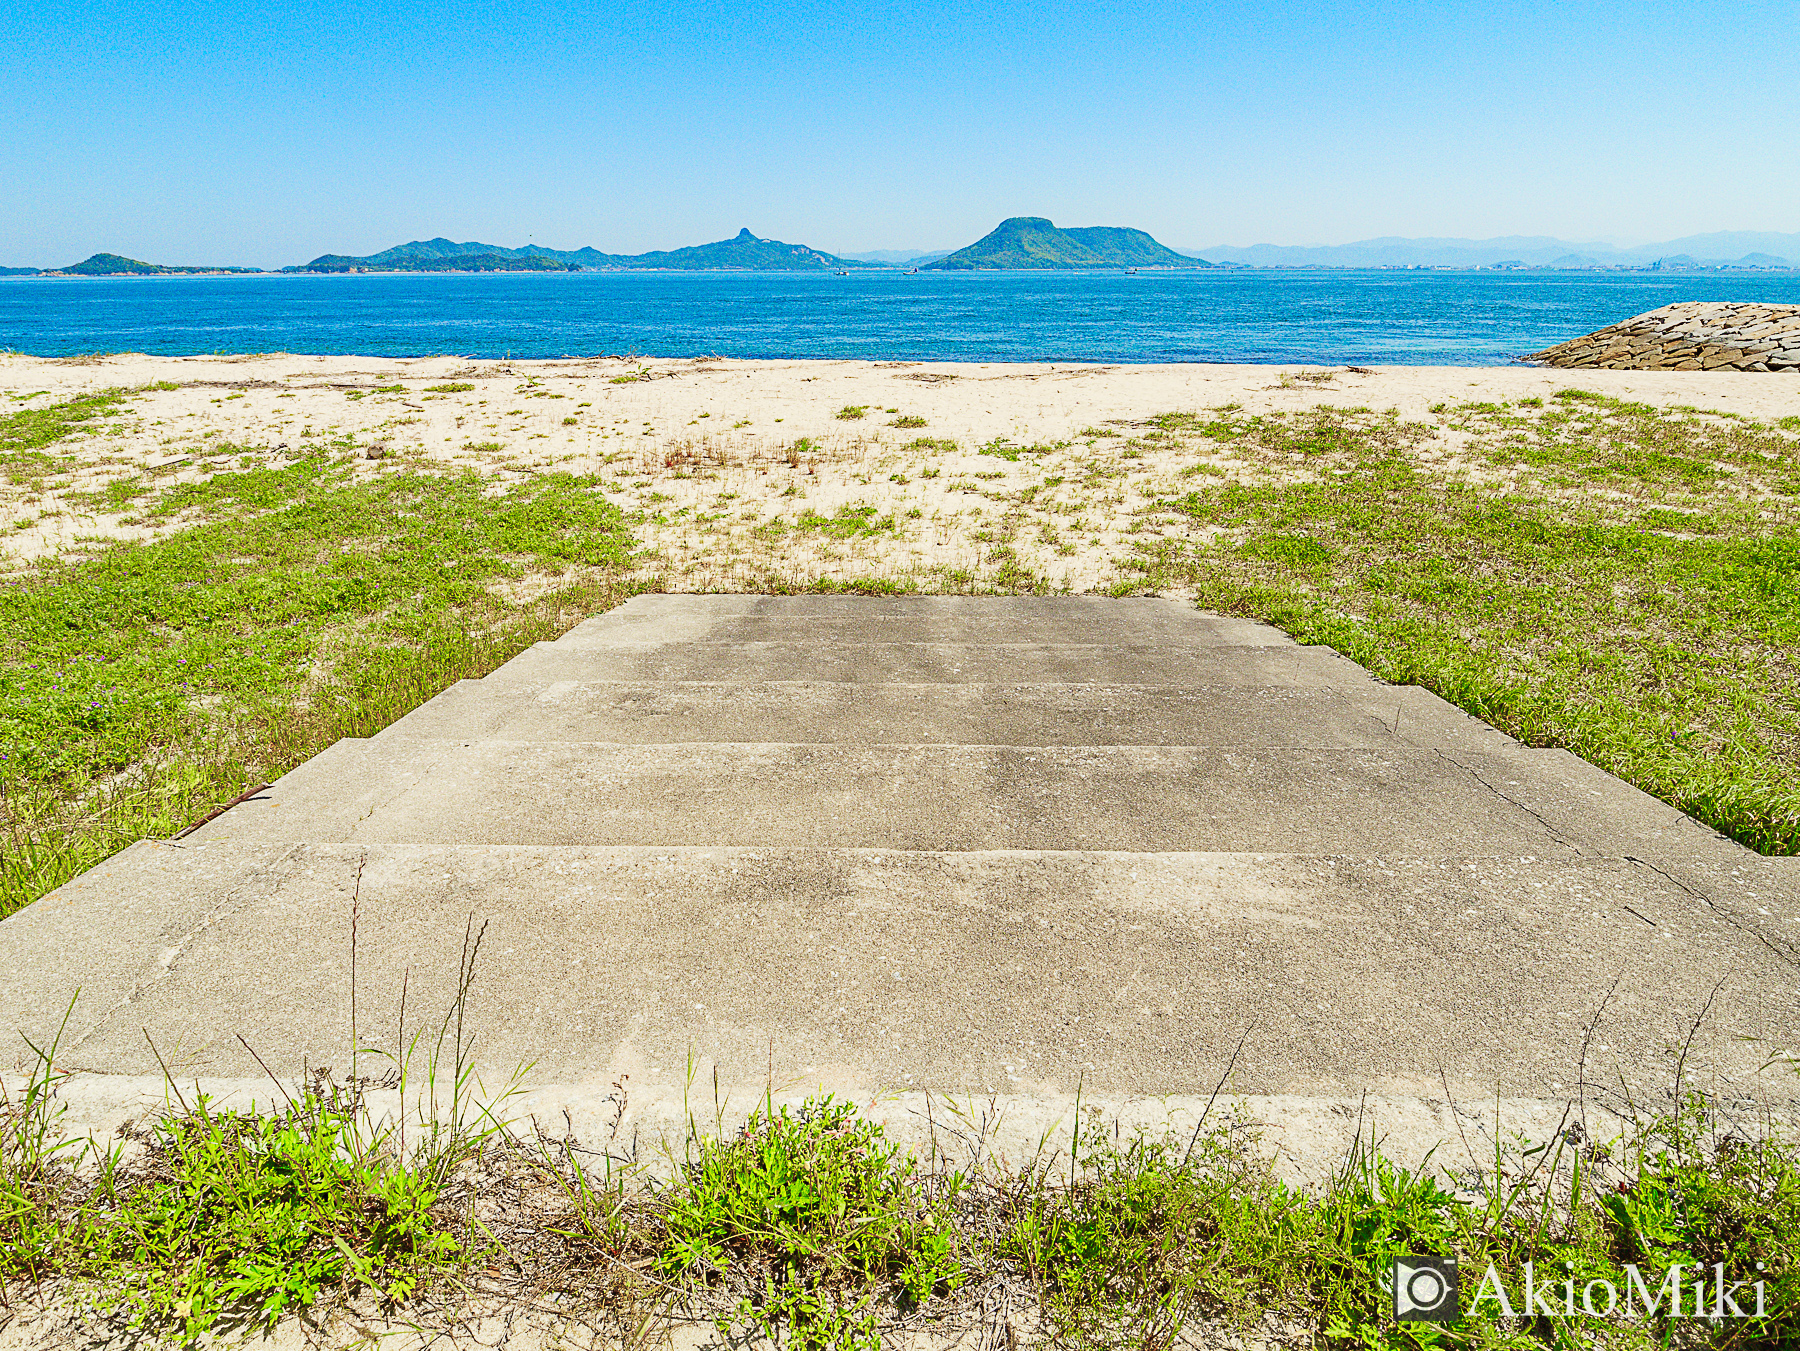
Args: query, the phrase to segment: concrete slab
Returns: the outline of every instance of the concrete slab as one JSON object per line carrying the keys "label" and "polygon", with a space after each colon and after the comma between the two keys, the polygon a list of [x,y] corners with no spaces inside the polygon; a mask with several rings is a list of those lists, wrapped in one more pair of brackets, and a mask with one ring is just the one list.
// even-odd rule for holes
{"label": "concrete slab", "polygon": [[847,840],[889,849],[1111,849],[1433,854],[1463,849],[1479,839],[1481,852],[1550,856],[1575,853],[1575,845],[1435,751],[1201,746],[1063,747],[709,743],[652,745],[371,740],[308,763],[197,832],[193,839],[565,845],[692,844],[837,847]]}
{"label": "concrete slab", "polygon": [[1345,692],[1325,688],[1007,684],[852,684],[845,682],[663,682],[561,681],[500,676],[462,682],[380,732],[376,740],[461,739],[618,742],[835,742],[865,744],[1128,745],[1218,744],[1333,748],[1435,745],[1481,750],[1510,743],[1491,727],[1444,705],[1444,711],[1419,705],[1411,695],[1381,687]]}
{"label": "concrete slab", "polygon": [[487,679],[598,680],[649,682],[699,682],[824,681],[859,683],[1034,683],[1373,688],[1378,684],[1367,671],[1327,648],[1150,644],[997,644],[874,642],[832,644],[744,642],[678,644],[610,642],[580,649],[559,641],[529,648]]}
{"label": "concrete slab", "polygon": [[1139,598],[1116,600],[1103,597],[976,597],[734,596],[660,594],[641,596],[574,628],[556,642],[564,650],[586,650],[619,642],[777,642],[826,645],[847,642],[1152,644],[1293,647],[1293,640],[1276,628],[1250,620],[1204,613],[1183,601]]}
{"label": "concrete slab", "polygon": [[526,1061],[543,1110],[599,1127],[626,1091],[647,1124],[684,1112],[689,1068],[736,1088],[848,1092],[871,1104],[981,1097],[1040,1132],[1068,1114],[1077,1084],[1090,1101],[1199,1109],[1243,1039],[1234,1088],[1281,1107],[1315,1141],[1372,1092],[1424,1132],[1445,1128],[1444,1102],[1505,1098],[1540,1125],[1581,1080],[1663,1099],[1686,1041],[1689,1083],[1785,1103],[1800,1082],[1784,1069],[1755,1073],[1800,1038],[1800,862],[1760,859],[1570,755],[1522,747],[1421,689],[1388,687],[1337,654],[1172,602],[1086,599],[645,596],[438,698],[375,738],[338,744],[179,844],[138,845],[0,924],[0,1022],[44,1038],[81,988],[62,1064],[90,1075],[93,1101],[121,1102],[157,1071],[145,1033],[181,1075],[256,1076],[240,1032],[280,1074],[347,1060],[352,1006],[362,1042],[392,1054],[402,986],[411,1030],[444,1015],[467,920],[488,923],[469,1021],[489,1086]]}
{"label": "concrete slab", "polygon": [[1636,857],[1678,871],[1692,864],[1728,868],[1758,860],[1758,855],[1667,804],[1564,750],[1528,748],[1515,744],[1477,752],[1448,749],[1445,757],[1468,772],[1473,779],[1541,820],[1556,837],[1589,851]]}
{"label": "concrete slab", "polygon": [[[1690,894],[1623,860],[1585,860],[846,850],[142,844],[0,924],[0,1008],[34,1038],[53,1032],[75,983],[84,986],[60,1060],[67,1069],[155,1074],[147,1038],[181,1074],[255,1076],[240,1035],[281,1075],[311,1064],[349,1065],[353,912],[358,1038],[393,1053],[404,981],[408,1027],[435,1025],[449,1007],[467,920],[487,925],[467,1020],[489,1088],[526,1061],[536,1083],[601,1082],[627,1074],[635,1092],[680,1089],[691,1053],[718,1067],[728,1086],[777,1080],[858,1093],[908,1088],[1066,1100],[1077,1088],[1115,1097],[1208,1092],[1242,1040],[1237,1092],[1551,1097],[1585,1078],[1657,1099],[1703,1006],[1684,1074],[1747,1093],[1771,1053],[1794,1049],[1800,993],[1782,964]],[[114,904],[134,895],[130,944],[116,941]]]}

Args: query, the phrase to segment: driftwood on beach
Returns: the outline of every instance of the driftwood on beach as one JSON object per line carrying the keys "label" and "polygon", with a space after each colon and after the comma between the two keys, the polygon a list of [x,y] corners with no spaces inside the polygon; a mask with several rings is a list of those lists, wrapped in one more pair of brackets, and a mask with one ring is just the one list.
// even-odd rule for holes
{"label": "driftwood on beach", "polygon": [[1701,302],[1684,302],[1671,304],[1530,355],[1526,360],[1550,366],[1653,370],[1733,370],[1800,374],[1800,306]]}

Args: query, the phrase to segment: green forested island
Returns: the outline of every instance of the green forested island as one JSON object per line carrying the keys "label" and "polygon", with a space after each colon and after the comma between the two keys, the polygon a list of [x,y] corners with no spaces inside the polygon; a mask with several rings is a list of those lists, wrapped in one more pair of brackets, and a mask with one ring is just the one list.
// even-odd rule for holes
{"label": "green forested island", "polygon": [[558,272],[583,270],[581,265],[538,254],[519,256],[493,251],[426,257],[397,256],[373,264],[370,259],[341,255],[324,255],[303,266],[282,270],[321,273],[340,273],[374,271],[389,272]]}
{"label": "green forested island", "polygon": [[920,270],[945,271],[1051,269],[1064,270],[1110,269],[1123,267],[1210,268],[1216,265],[1169,249],[1141,230],[1123,227],[1058,228],[1046,218],[1016,217],[1005,220],[984,238],[935,262],[924,265]]}
{"label": "green forested island", "polygon": [[367,271],[682,270],[826,271],[882,266],[878,264],[845,260],[809,247],[756,237],[746,227],[730,240],[634,255],[607,254],[591,248],[563,251],[533,245],[514,249],[474,242],[459,243],[443,238],[407,243],[364,257],[327,255],[286,271],[323,272]]}
{"label": "green forested island", "polygon": [[151,275],[184,275],[218,273],[254,273],[261,269],[218,266],[173,266],[153,264],[111,253],[95,253],[79,263],[58,269],[42,271],[40,275],[105,276]]}

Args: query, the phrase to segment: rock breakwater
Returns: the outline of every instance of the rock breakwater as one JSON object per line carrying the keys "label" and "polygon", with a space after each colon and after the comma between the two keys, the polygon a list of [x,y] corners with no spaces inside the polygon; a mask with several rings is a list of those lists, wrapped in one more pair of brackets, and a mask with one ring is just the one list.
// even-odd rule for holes
{"label": "rock breakwater", "polygon": [[1683,302],[1671,304],[1528,356],[1526,360],[1552,366],[1652,370],[1733,370],[1800,374],[1800,305],[1779,305]]}

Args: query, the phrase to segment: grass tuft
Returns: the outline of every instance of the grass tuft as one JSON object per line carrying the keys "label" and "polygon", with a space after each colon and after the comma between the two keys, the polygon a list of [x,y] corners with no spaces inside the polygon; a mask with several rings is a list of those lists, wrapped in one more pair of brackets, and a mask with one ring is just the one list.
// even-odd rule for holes
{"label": "grass tuft", "polygon": [[829,517],[808,509],[802,511],[796,520],[795,529],[816,532],[836,541],[843,541],[893,533],[897,528],[893,515],[881,516],[875,506],[845,504]]}
{"label": "grass tuft", "polygon": [[305,1311],[327,1290],[344,1299],[368,1289],[392,1307],[405,1303],[430,1275],[460,1260],[463,1248],[443,1211],[443,1181],[429,1169],[397,1158],[385,1136],[369,1140],[355,1098],[316,1086],[275,1114],[211,1110],[203,1097],[191,1111],[163,1119],[152,1130],[140,1179],[127,1190],[106,1189],[78,1238],[77,1269],[103,1278],[107,1290],[99,1302],[132,1329],[160,1333],[191,1346],[223,1324],[248,1324],[271,1332],[284,1313]]}
{"label": "grass tuft", "polygon": [[827,1097],[800,1106],[799,1110],[761,1108],[732,1139],[706,1138],[663,1215],[667,1238],[658,1261],[665,1276],[726,1280],[739,1295],[736,1316],[756,1323],[777,1340],[784,1326],[798,1345],[880,1348],[881,1303],[908,1308],[960,1286],[963,1277],[950,1208],[962,1186],[960,1173],[921,1180],[915,1160],[887,1140],[881,1126],[858,1117],[853,1106]]}

